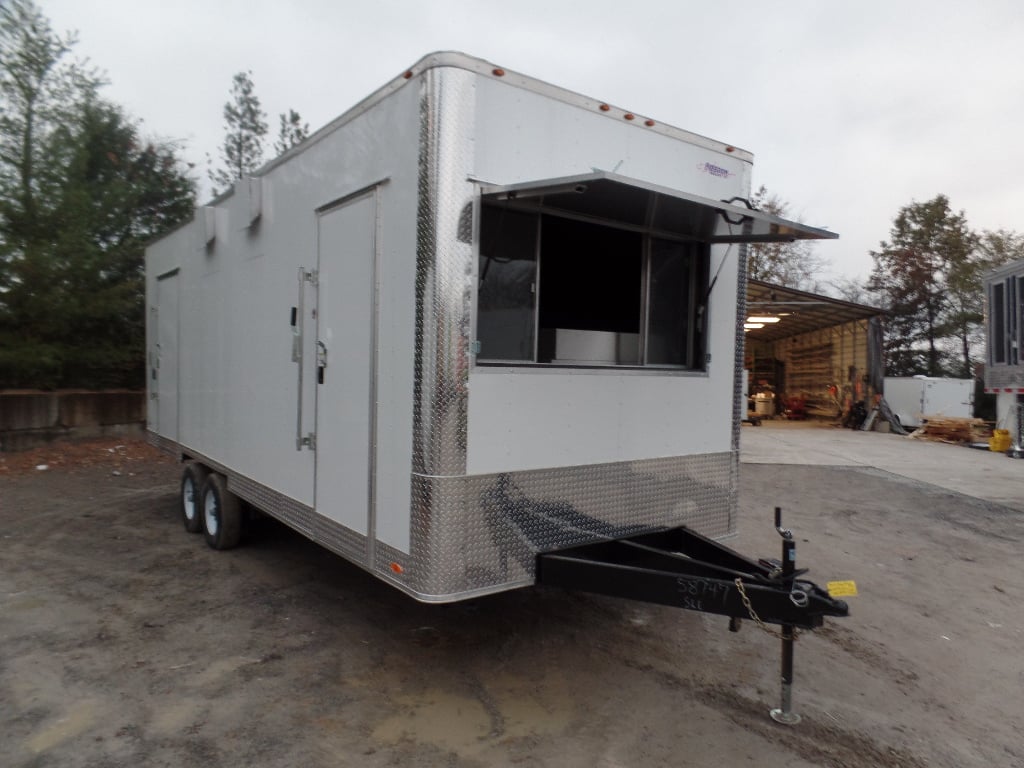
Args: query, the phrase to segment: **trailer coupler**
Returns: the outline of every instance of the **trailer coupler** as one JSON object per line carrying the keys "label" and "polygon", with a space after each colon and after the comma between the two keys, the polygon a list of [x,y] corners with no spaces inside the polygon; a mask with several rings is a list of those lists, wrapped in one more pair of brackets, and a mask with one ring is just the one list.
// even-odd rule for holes
{"label": "trailer coupler", "polygon": [[780,631],[767,630],[782,640],[782,686],[781,707],[770,712],[773,720],[794,725],[801,718],[790,710],[793,675],[793,645],[797,629],[813,629],[823,625],[825,616],[844,617],[849,614],[848,605],[801,576],[807,572],[795,568],[795,542],[791,532],[781,527],[781,509],[775,508],[775,526],[782,539],[782,560],[753,560],[683,526],[609,540],[538,554],[537,583],[672,606],[730,617],[729,630],[738,631],[741,619],[750,619],[765,630],[770,623],[780,625]]}

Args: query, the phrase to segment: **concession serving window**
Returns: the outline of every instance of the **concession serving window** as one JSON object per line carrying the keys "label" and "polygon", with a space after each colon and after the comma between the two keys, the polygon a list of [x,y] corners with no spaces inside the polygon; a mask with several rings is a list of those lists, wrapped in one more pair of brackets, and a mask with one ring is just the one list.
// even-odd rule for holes
{"label": "concession serving window", "polygon": [[693,196],[600,172],[577,177],[504,187],[482,186],[479,243],[476,343],[478,364],[488,365],[621,366],[700,370],[704,367],[704,344],[711,244],[788,241],[798,238],[830,238],[836,235],[728,203]]}

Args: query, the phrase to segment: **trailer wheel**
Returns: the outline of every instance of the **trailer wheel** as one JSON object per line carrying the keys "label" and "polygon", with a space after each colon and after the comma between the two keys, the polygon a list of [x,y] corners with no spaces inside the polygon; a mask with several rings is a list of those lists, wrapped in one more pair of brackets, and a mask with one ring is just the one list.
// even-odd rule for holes
{"label": "trailer wheel", "polygon": [[241,508],[238,498],[227,490],[225,480],[220,474],[210,473],[207,477],[202,490],[202,518],[206,542],[212,549],[223,550],[235,547],[240,540],[242,519]]}
{"label": "trailer wheel", "polygon": [[209,471],[201,465],[193,462],[188,462],[183,471],[180,489],[182,517],[186,531],[193,533],[198,533],[203,529],[201,493]]}

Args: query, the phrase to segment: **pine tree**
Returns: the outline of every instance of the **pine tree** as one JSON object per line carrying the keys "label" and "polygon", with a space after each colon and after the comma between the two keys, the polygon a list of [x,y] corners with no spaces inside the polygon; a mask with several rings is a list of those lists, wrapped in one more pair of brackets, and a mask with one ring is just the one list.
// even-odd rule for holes
{"label": "pine tree", "polygon": [[226,134],[221,150],[223,167],[208,173],[217,193],[217,188],[226,189],[244,176],[253,172],[260,166],[263,156],[263,141],[268,131],[265,113],[255,92],[251,71],[237,73],[233,76],[230,100],[224,105],[224,115]]}
{"label": "pine tree", "polygon": [[303,141],[309,136],[309,123],[303,123],[298,112],[290,109],[287,116],[283,113],[279,115],[280,124],[278,138],[273,147],[279,156]]}

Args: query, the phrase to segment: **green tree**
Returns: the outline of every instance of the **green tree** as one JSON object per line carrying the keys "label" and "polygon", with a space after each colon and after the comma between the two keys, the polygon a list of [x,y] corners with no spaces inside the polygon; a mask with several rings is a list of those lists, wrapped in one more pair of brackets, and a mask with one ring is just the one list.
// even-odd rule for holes
{"label": "green tree", "polygon": [[171,144],[143,141],[136,125],[115,106],[98,98],[99,78],[69,59],[75,38],[54,33],[48,21],[29,0],[15,0],[0,8],[0,386],[97,386],[141,384],[143,324],[142,258],[144,242],[192,213],[195,186]]}
{"label": "green tree", "polygon": [[958,375],[966,378],[974,375],[975,352],[980,352],[984,344],[984,300],[983,277],[986,272],[1005,263],[1024,258],[1024,236],[1008,230],[1001,229],[993,231],[983,231],[973,237],[974,248],[969,258],[951,265],[947,281],[947,295],[950,307],[945,329],[952,338],[951,355],[959,358]]}
{"label": "green tree", "polygon": [[980,259],[986,269],[991,269],[1011,261],[1024,259],[1024,235],[1004,229],[997,230],[987,230],[980,233],[978,245]]}
{"label": "green tree", "polygon": [[49,334],[62,348],[64,386],[113,386],[143,382],[145,325],[144,304],[144,251],[145,243],[193,214],[196,188],[173,143],[143,139],[136,125],[116,106],[99,100],[84,105],[67,141],[71,148],[71,160],[55,206],[61,225],[53,245],[52,261],[59,277],[53,289],[60,292],[54,317],[59,323]]}
{"label": "green tree", "polygon": [[[815,253],[811,244],[802,239],[793,242],[755,243],[747,246],[747,262],[748,278],[788,287],[817,292],[821,286],[816,278],[824,269],[824,261]],[[790,205],[763,185],[751,196],[751,203],[754,208],[769,214],[785,218],[793,218],[789,213]]]}
{"label": "green tree", "polygon": [[300,114],[294,110],[290,109],[287,115],[283,113],[279,115],[279,135],[273,147],[279,156],[303,141],[309,136],[309,123],[303,123]]}
{"label": "green tree", "polygon": [[257,169],[263,159],[263,141],[268,131],[266,116],[256,95],[251,71],[237,73],[233,78],[229,101],[225,104],[223,114],[225,123],[226,135],[220,151],[223,167],[210,172],[209,176],[215,187],[226,189],[239,179]]}
{"label": "green tree", "polygon": [[74,104],[93,95],[100,84],[96,76],[68,58],[76,37],[54,33],[49,21],[30,0],[13,0],[0,6],[0,374],[11,368],[52,377],[59,372],[59,352],[45,335],[54,309],[50,301],[56,275],[51,256],[52,233],[58,225],[52,200],[60,186],[68,156],[53,140],[73,118]]}
{"label": "green tree", "polygon": [[863,279],[849,276],[840,276],[825,283],[828,294],[846,301],[866,305],[871,305],[871,297]]}
{"label": "green tree", "polygon": [[969,372],[971,367],[969,336],[971,328],[981,322],[980,313],[975,310],[974,298],[980,299],[976,253],[977,237],[969,228],[963,212],[953,213],[946,196],[938,195],[932,200],[903,207],[895,218],[888,242],[881,242],[879,250],[871,253],[874,265],[867,287],[889,314],[886,338],[887,372],[890,376],[924,374],[936,376],[949,372],[948,355],[943,353],[943,342],[954,336],[963,342],[960,370]]}

